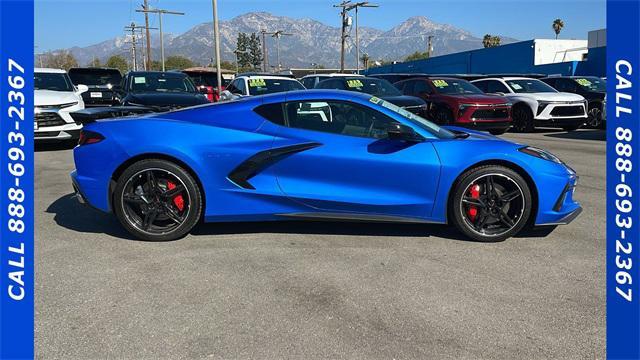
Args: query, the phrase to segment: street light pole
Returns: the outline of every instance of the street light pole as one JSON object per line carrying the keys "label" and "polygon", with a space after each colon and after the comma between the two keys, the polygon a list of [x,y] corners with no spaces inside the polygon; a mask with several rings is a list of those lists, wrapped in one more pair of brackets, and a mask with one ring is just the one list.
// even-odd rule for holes
{"label": "street light pole", "polygon": [[360,2],[350,5],[346,10],[355,9],[355,33],[356,41],[355,39],[356,53],[357,72],[359,75],[360,69],[360,49],[359,38],[358,11],[360,7],[364,7],[375,8],[379,7],[378,5],[370,4],[366,2]]}
{"label": "street light pole", "polygon": [[216,68],[217,84],[218,96],[221,92],[222,80],[221,68],[220,49],[220,41],[219,30],[218,15],[217,0],[212,0],[214,29],[214,39],[215,43],[214,46],[215,50]]}

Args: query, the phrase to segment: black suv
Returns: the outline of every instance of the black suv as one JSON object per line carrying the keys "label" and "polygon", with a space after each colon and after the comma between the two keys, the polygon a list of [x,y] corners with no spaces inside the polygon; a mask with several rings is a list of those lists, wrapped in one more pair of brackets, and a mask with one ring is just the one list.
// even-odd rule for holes
{"label": "black suv", "polygon": [[116,92],[116,99],[120,105],[127,106],[137,106],[150,108],[156,111],[167,111],[192,106],[209,103],[207,97],[198,91],[190,78],[186,74],[178,72],[146,72],[138,71],[136,72],[130,72],[125,75],[120,86],[113,88]]}
{"label": "black suv", "polygon": [[591,76],[552,76],[540,79],[560,92],[567,92],[582,95],[588,102],[588,113],[587,126],[594,128],[604,128],[606,123],[606,81],[600,78]]}
{"label": "black suv", "polygon": [[121,84],[122,76],[119,70],[110,68],[70,68],[68,73],[74,85],[85,85],[89,87],[88,91],[83,93],[82,97],[86,107],[103,106],[110,106],[118,103],[114,99],[113,87]]}

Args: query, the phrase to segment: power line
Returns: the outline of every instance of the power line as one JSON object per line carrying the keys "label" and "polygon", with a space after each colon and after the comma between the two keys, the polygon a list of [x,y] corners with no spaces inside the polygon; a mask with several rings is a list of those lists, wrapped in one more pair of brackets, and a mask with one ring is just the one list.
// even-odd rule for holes
{"label": "power line", "polygon": [[162,15],[168,14],[169,15],[186,15],[182,12],[171,11],[164,9],[145,9],[143,10],[136,10],[136,12],[147,13],[154,13],[158,14],[159,24],[160,35],[161,53],[162,70],[164,73],[165,69],[164,43],[163,34],[162,19]]}

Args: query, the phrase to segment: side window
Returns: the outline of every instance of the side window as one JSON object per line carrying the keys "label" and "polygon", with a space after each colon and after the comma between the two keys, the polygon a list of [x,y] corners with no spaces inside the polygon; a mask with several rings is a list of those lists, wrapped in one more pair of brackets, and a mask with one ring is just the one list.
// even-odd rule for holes
{"label": "side window", "polygon": [[387,137],[387,130],[390,125],[396,121],[381,113],[373,109],[347,102],[326,102],[322,101],[310,102],[292,102],[285,105],[289,127],[344,135],[377,139],[382,139]]}
{"label": "side window", "polygon": [[236,87],[237,80],[235,80],[229,84],[226,88],[227,91],[234,94],[238,91]]}
{"label": "side window", "polygon": [[245,95],[247,94],[247,90],[245,80],[243,79],[239,79],[237,84],[238,94]]}
{"label": "side window", "polygon": [[254,110],[257,114],[269,121],[275,124],[283,126],[285,125],[284,116],[282,109],[282,103],[274,103],[272,104],[266,104],[256,107]]}
{"label": "side window", "polygon": [[302,83],[305,88],[310,89],[314,87],[316,77],[308,77],[304,79],[302,79]]}
{"label": "side window", "polygon": [[502,83],[500,81],[494,80],[491,80],[487,81],[487,91],[485,92],[492,93],[506,93],[504,94],[510,93],[509,89]]}
{"label": "side window", "polygon": [[487,83],[486,81],[479,81],[475,82],[472,82],[472,84],[479,88],[481,90],[486,93],[488,92],[488,88]]}
{"label": "side window", "polygon": [[418,95],[422,95],[426,94],[429,95],[433,94],[433,90],[426,81],[422,80],[416,80],[415,83],[414,90],[414,94]]}
{"label": "side window", "polygon": [[333,89],[344,90],[346,89],[341,79],[330,79],[332,80],[327,80],[322,82],[322,83],[317,86],[318,88],[327,89]]}

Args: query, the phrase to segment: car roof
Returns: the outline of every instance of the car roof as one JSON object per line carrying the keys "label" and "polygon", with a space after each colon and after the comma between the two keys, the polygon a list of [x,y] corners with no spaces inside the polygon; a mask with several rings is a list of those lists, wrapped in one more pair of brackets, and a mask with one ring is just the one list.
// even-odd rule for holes
{"label": "car roof", "polygon": [[298,80],[288,77],[284,76],[270,75],[244,75],[236,77],[236,79],[266,79],[281,80],[285,80],[296,81]]}
{"label": "car roof", "polygon": [[34,71],[36,73],[66,73],[66,71],[62,69],[48,68],[35,68]]}
{"label": "car roof", "polygon": [[471,82],[486,80],[502,80],[506,81],[515,80],[537,80],[539,79],[524,77],[486,77],[488,78],[483,78],[474,80]]}
{"label": "car roof", "polygon": [[312,77],[361,77],[365,77],[364,75],[360,74],[356,74],[336,73],[329,73],[327,74],[312,74],[306,75],[301,79]]}
{"label": "car roof", "polygon": [[173,75],[184,76],[186,77],[187,75],[179,71],[168,71],[164,72],[160,71],[131,71],[126,74],[134,76],[136,75],[140,76],[142,75],[157,74],[168,74]]}

